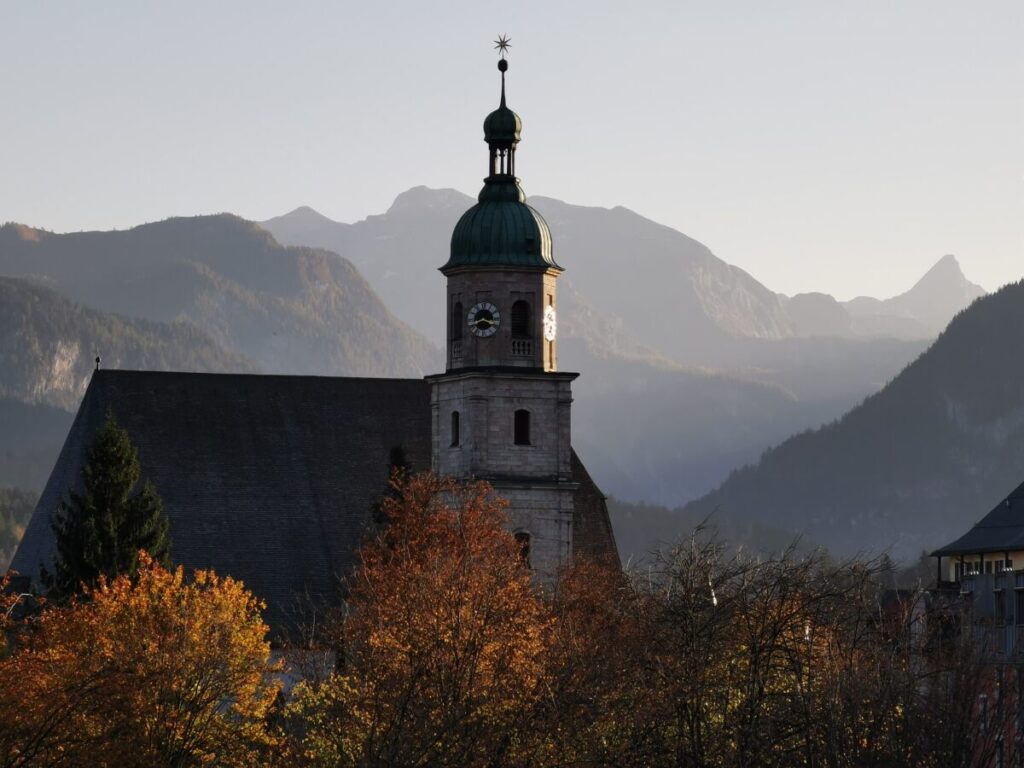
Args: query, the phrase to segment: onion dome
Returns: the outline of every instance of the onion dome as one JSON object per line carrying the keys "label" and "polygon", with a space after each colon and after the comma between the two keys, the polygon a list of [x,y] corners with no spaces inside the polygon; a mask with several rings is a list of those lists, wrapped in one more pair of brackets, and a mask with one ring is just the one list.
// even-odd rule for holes
{"label": "onion dome", "polygon": [[498,67],[502,74],[502,82],[500,106],[486,117],[484,123],[484,130],[485,140],[489,145],[495,143],[511,146],[518,143],[522,128],[522,122],[519,116],[507,107],[505,96],[505,80],[504,75],[508,68],[508,62],[502,58],[499,62]]}
{"label": "onion dome", "polygon": [[484,122],[484,138],[489,147],[489,172],[476,204],[461,217],[453,232],[449,260],[440,270],[445,273],[459,268],[488,266],[534,269],[561,269],[553,259],[550,229],[542,216],[525,202],[525,195],[515,175],[515,154],[522,128],[521,118],[505,104],[505,74],[509,65],[503,57],[498,64],[502,79],[500,107],[488,115]]}

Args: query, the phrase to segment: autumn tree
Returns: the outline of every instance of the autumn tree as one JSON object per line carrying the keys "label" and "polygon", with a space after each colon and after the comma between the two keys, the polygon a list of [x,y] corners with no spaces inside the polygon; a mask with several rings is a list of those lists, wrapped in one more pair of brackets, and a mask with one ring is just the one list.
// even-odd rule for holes
{"label": "autumn tree", "polygon": [[7,767],[45,765],[149,766],[250,765],[261,763],[273,746],[264,723],[277,692],[259,602],[237,581],[199,570],[187,581],[181,568],[171,572],[141,553],[136,579],[122,575],[109,582],[101,574],[97,587],[86,591],[87,599],[43,610],[21,647],[0,665],[0,765]]}
{"label": "autumn tree", "polygon": [[651,756],[651,731],[660,720],[660,712],[654,711],[650,672],[643,663],[645,645],[651,635],[649,625],[649,595],[623,574],[617,563],[577,557],[560,580],[551,605],[556,619],[547,651],[543,694],[534,713],[532,729],[539,735],[543,750],[539,753],[537,765],[621,766],[646,764]]}
{"label": "autumn tree", "polygon": [[521,558],[516,541],[505,529],[504,504],[483,481],[463,485],[425,473],[404,479],[396,474],[393,492],[381,502],[386,526],[363,543],[351,581],[342,670],[321,686],[301,690],[291,715],[301,730],[301,751],[314,765],[371,766],[463,766],[516,765],[531,748],[528,725],[543,686],[545,640],[553,621]]}
{"label": "autumn tree", "polygon": [[89,451],[82,471],[83,489],[81,494],[70,490],[68,499],[62,501],[52,524],[57,550],[52,573],[44,571],[43,580],[51,596],[59,599],[75,593],[83,586],[95,588],[101,576],[110,581],[121,574],[134,574],[139,565],[139,551],[147,551],[153,560],[165,566],[169,564],[169,524],[156,488],[149,480],[140,483],[141,469],[138,454],[126,431],[118,425],[112,412],[108,412],[106,419]]}

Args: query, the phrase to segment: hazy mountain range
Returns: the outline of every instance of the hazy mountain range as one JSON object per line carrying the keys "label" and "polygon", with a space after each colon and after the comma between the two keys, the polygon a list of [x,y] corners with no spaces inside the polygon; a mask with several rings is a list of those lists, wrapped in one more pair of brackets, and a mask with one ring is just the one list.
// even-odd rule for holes
{"label": "hazy mountain range", "polygon": [[[229,215],[172,219],[123,231],[56,234],[16,224],[0,227],[0,275],[5,275],[0,316],[0,418],[10,427],[0,439],[0,485],[13,476],[34,487],[43,480],[88,377],[96,350],[110,366],[380,376],[418,376],[443,367],[444,282],[436,267],[445,261],[452,226],[473,200],[459,192],[418,187],[400,195],[386,213],[344,225],[303,207],[260,226]],[[839,302],[823,294],[779,295],[687,236],[624,209],[584,208],[545,198],[530,198],[553,226],[556,258],[567,270],[559,285],[560,367],[583,373],[575,386],[573,442],[604,490],[624,498],[679,505],[711,491],[736,468],[753,461],[773,443],[836,418],[889,381],[923,350],[940,325],[983,291],[964,278],[955,259],[946,256],[908,292],[892,299]]]}
{"label": "hazy mountain range", "polygon": [[798,434],[766,452],[756,465],[735,471],[717,490],[690,504],[687,511],[697,516],[719,509],[727,516],[750,521],[771,520],[781,527],[802,532],[838,551],[889,545],[902,558],[944,544],[960,535],[1024,480],[1024,361],[1016,352],[1024,347],[1024,281],[982,298],[954,319],[933,345],[887,386],[841,418],[817,429]]}
{"label": "hazy mountain range", "polygon": [[265,372],[379,376],[420,375],[432,370],[438,353],[425,339],[393,316],[350,262],[319,249],[283,247],[261,228],[232,215],[168,219],[125,231],[55,234],[18,225],[0,227],[0,275],[34,279],[89,307],[160,322],[189,322],[223,348],[245,356]]}
{"label": "hazy mountain range", "polygon": [[[826,294],[800,294],[790,298],[769,290],[744,271],[719,259],[702,243],[621,207],[610,209],[575,206],[554,199],[534,196],[529,203],[544,215],[554,233],[556,259],[568,269],[560,284],[571,286],[566,321],[572,321],[573,297],[582,296],[604,316],[626,325],[641,343],[694,365],[735,361],[733,350],[722,351],[719,346],[745,338],[768,339],[841,335],[933,338],[957,312],[986,291],[964,278],[954,257],[946,256],[905,294],[885,300],[862,297],[842,304]],[[325,248],[351,259],[398,317],[422,330],[439,347],[444,341],[444,318],[423,286],[437,280],[436,268],[445,260],[452,229],[461,214],[476,201],[456,190],[416,187],[398,196],[387,212],[352,224],[336,222],[306,206],[260,223],[282,243]],[[820,321],[835,318],[823,326]]]}
{"label": "hazy mountain range", "polygon": [[[529,198],[553,229],[555,259],[566,269],[559,286],[560,367],[584,374],[575,385],[574,442],[606,490],[623,497],[676,505],[712,489],[731,469],[754,460],[769,445],[837,416],[879,388],[926,347],[949,319],[984,290],[966,281],[953,257],[945,257],[905,295],[871,304],[859,299],[844,305],[821,293],[823,311],[806,294],[788,299],[716,257],[704,244],[621,207],[609,209],[576,206],[542,196]],[[461,192],[417,187],[399,195],[387,212],[352,224],[335,222],[307,207],[261,223],[282,242],[330,249],[351,259],[397,316],[421,329],[439,348],[444,342],[443,281],[436,269],[446,258],[452,227],[474,200]]]}

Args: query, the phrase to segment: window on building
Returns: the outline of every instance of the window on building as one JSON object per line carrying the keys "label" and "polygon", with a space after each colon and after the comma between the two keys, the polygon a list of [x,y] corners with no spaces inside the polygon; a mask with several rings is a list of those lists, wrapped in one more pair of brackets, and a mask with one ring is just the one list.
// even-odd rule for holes
{"label": "window on building", "polygon": [[519,548],[519,554],[521,559],[527,568],[531,567],[530,558],[530,549],[531,539],[530,534],[524,531],[519,531],[514,534],[514,536]]}
{"label": "window on building", "polygon": [[460,413],[454,410],[451,414],[451,447],[460,446]]}
{"label": "window on building", "polygon": [[989,560],[984,562],[984,572],[987,574],[991,574],[993,571],[993,561]]}
{"label": "window on building", "polygon": [[524,300],[519,300],[513,303],[511,310],[511,331],[513,338],[526,339],[532,337],[532,320],[530,304]]}
{"label": "window on building", "polygon": [[530,411],[523,409],[514,411],[514,443],[517,445],[531,445],[530,434]]}
{"label": "window on building", "polygon": [[452,310],[451,325],[451,340],[461,340],[463,337],[463,326],[464,322],[463,313],[463,304],[458,300],[453,306]]}

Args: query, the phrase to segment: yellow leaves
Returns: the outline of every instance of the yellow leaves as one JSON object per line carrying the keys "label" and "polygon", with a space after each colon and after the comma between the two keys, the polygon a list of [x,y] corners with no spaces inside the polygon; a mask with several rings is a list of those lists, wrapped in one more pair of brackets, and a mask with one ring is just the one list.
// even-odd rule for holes
{"label": "yellow leaves", "polygon": [[63,609],[46,609],[37,619],[27,645],[0,666],[0,674],[21,684],[0,690],[0,718],[16,724],[0,735],[0,753],[9,759],[79,750],[97,765],[150,765],[177,760],[183,765],[200,764],[216,756],[221,764],[244,764],[270,745],[263,723],[278,689],[271,681],[266,627],[259,614],[259,604],[240,582],[201,571],[189,582],[181,568],[167,571],[142,552],[137,579],[103,580],[80,600]]}

